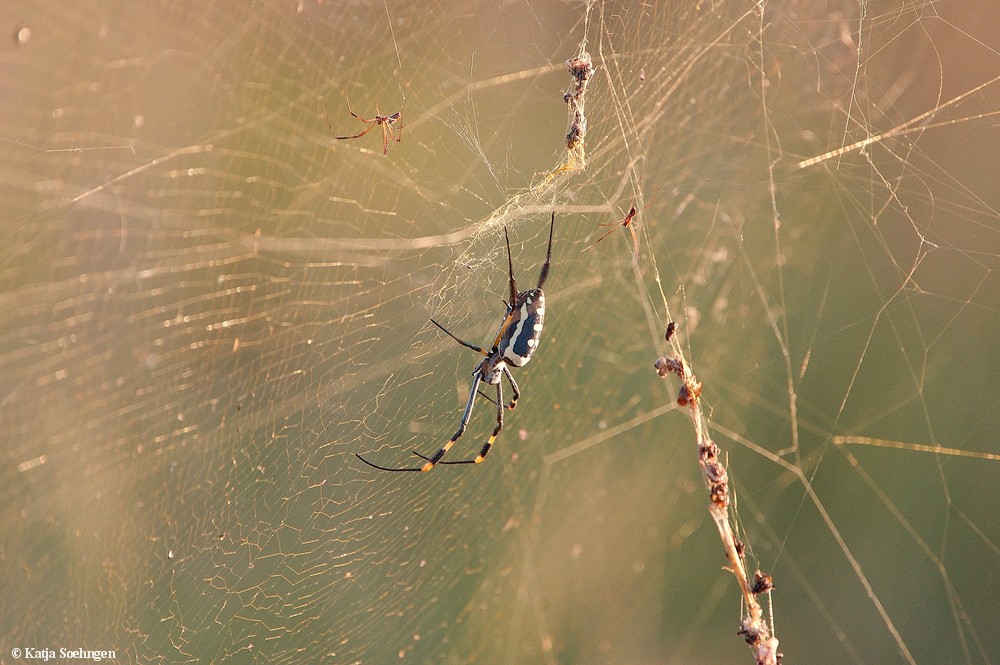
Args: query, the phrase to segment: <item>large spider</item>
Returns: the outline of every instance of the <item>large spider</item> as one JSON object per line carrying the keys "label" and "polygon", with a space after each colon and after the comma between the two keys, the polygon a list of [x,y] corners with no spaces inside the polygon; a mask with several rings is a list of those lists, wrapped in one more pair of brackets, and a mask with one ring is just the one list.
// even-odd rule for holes
{"label": "large spider", "polygon": [[383,153],[386,155],[390,137],[397,142],[401,142],[401,131],[405,125],[400,124],[398,128],[394,129],[395,122],[401,121],[403,110],[405,110],[405,99],[403,108],[391,115],[381,115],[376,102],[375,116],[371,118],[364,118],[354,113],[350,106],[349,95],[346,95],[349,113],[355,118],[364,123],[368,123],[368,127],[358,134],[350,136],[341,136],[337,135],[331,124],[328,112],[328,105],[324,107],[325,115],[328,126],[333,134],[335,139],[342,140],[361,138],[377,126],[381,127],[382,133]]}
{"label": "large spider", "polygon": [[[518,292],[513,272],[508,235],[505,226],[505,239],[507,244],[510,298],[502,322],[489,351],[458,338],[431,318],[431,322],[460,344],[485,356],[472,372],[473,382],[459,427],[452,437],[431,458],[414,451],[415,455],[426,461],[422,466],[397,468],[384,467],[373,463],[356,454],[365,464],[384,471],[401,471],[428,472],[438,464],[479,464],[486,459],[503,427],[504,410],[514,410],[521,394],[508,366],[521,367],[528,363],[538,347],[545,314],[543,286],[549,273],[554,223],[554,211],[550,223],[550,232],[546,257],[535,288]],[[496,386],[496,427],[475,458],[457,461],[441,461],[452,446],[464,433],[471,416],[480,383]],[[501,376],[506,376],[514,395],[508,405],[504,404]]]}

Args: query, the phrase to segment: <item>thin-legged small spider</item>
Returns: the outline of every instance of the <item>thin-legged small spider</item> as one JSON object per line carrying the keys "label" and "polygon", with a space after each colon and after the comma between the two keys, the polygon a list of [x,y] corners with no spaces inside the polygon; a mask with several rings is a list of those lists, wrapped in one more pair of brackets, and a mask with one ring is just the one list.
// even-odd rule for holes
{"label": "thin-legged small spider", "polygon": [[619,227],[627,228],[632,236],[634,253],[635,257],[638,258],[639,251],[638,240],[634,227],[637,223],[633,224],[634,219],[637,214],[636,206],[632,206],[623,220],[611,223],[602,223],[598,226],[605,227],[613,227],[596,241],[584,249],[583,252],[596,245],[606,238]]}
{"label": "thin-legged small spider", "polygon": [[[341,140],[361,138],[377,126],[381,127],[382,134],[383,152],[386,155],[390,137],[397,142],[401,142],[401,133],[404,126],[401,121],[403,110],[405,110],[405,100],[403,107],[397,112],[391,115],[381,115],[376,102],[376,115],[372,118],[364,118],[354,113],[350,106],[349,95],[345,93],[349,112],[353,117],[369,125],[366,129],[358,134],[350,136],[339,136],[333,128],[328,113],[328,104],[325,104],[324,109],[326,119],[329,129],[336,139]],[[398,120],[400,124],[397,128],[393,127]]]}

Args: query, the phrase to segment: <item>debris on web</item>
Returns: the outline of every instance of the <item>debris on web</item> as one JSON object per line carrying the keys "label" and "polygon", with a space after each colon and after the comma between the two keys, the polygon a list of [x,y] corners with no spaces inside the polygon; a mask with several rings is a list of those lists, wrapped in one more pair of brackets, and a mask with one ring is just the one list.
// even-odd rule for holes
{"label": "debris on web", "polygon": [[578,54],[566,62],[567,68],[573,79],[574,83],[570,91],[565,93],[563,98],[568,106],[572,118],[569,130],[566,136],[567,158],[566,168],[574,170],[584,168],[586,163],[585,154],[585,140],[587,128],[587,119],[585,113],[585,103],[588,84],[594,73],[595,69],[590,55],[582,46]]}
{"label": "debris on web", "polygon": [[[662,356],[655,361],[654,366],[659,376],[665,378],[673,374],[682,380],[675,403],[688,408],[695,428],[699,465],[708,494],[708,510],[718,530],[728,563],[728,569],[735,577],[742,593],[745,612],[738,631],[754,651],[755,662],[759,665],[778,665],[780,661],[779,643],[774,634],[773,625],[769,625],[757,596],[767,594],[770,601],[770,593],[775,587],[772,577],[757,570],[752,577],[748,574],[746,564],[746,545],[738,536],[735,518],[732,514],[731,490],[728,472],[721,458],[722,451],[709,435],[707,420],[703,414],[701,402],[702,384],[697,381],[689,365],[680,352],[670,357]],[[670,345],[678,325],[672,320],[667,326],[664,339]]]}
{"label": "debris on web", "polygon": [[565,175],[584,169],[586,165],[585,152],[585,139],[587,127],[587,121],[584,110],[587,87],[596,70],[590,55],[585,49],[585,41],[575,56],[566,61],[566,65],[573,78],[573,87],[563,95],[563,100],[569,107],[572,119],[566,138],[566,157],[561,165],[549,172],[538,182],[525,192],[512,196],[505,205],[493,213],[482,227],[484,231],[494,229],[507,223],[513,218],[541,209],[549,207]]}

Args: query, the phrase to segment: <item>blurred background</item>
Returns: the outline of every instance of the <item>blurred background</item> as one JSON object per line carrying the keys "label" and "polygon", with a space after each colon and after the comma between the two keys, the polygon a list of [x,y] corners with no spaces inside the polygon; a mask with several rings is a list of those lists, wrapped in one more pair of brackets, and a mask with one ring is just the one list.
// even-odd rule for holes
{"label": "blurred background", "polygon": [[[8,3],[0,9],[0,150],[0,377],[0,663],[17,647],[115,649],[118,662],[543,663],[746,663],[753,657],[737,633],[740,598],[708,513],[689,413],[674,404],[678,383],[655,376],[667,320],[677,320],[676,343],[703,384],[703,406],[729,469],[750,566],[774,575],[773,616],[786,663],[993,663],[1000,660],[1000,497],[1000,380],[1000,182],[1000,36],[992,3],[722,2],[309,2]],[[432,316],[461,338],[488,346],[503,313],[506,282],[505,224],[521,289],[535,284],[553,209],[557,213],[545,331],[532,363],[514,371],[522,397],[485,465],[441,466],[428,474],[389,474],[362,465],[355,453],[384,466],[412,466],[438,449],[457,428],[477,358],[428,323]],[[585,163],[566,154],[568,59],[586,49],[597,68],[587,90]],[[471,458],[492,430],[496,411],[483,399],[449,459]],[[381,125],[359,139],[336,141],[367,127],[348,112],[403,115],[384,155]],[[639,211],[630,229],[600,225],[620,222],[633,204]]]}

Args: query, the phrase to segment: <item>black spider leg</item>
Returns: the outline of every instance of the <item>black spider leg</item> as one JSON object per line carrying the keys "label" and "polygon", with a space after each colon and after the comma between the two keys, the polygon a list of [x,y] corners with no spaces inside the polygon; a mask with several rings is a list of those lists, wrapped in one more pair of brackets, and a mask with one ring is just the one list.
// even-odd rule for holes
{"label": "black spider leg", "polygon": [[[452,446],[464,433],[472,413],[475,399],[478,392],[479,385],[482,380],[479,367],[476,368],[473,384],[463,416],[458,429],[448,442],[430,458],[424,456],[417,451],[413,451],[413,453],[428,462],[419,470],[424,471],[428,471],[434,466],[439,463],[445,464],[456,463],[467,463],[465,462],[441,462],[442,459]],[[495,435],[489,440],[491,445]]]}
{"label": "black spider leg", "polygon": [[545,261],[541,269],[536,289],[542,289],[548,275],[550,267],[551,253],[554,225],[554,212],[553,210],[550,225],[550,233],[548,243],[547,253]]}
{"label": "black spider leg", "polygon": [[476,345],[467,342],[460,339],[434,320],[430,319],[431,322],[453,339],[460,344],[485,356],[489,356],[489,353],[480,347]]}
{"label": "black spider leg", "polygon": [[[454,443],[464,432],[471,414],[475,397],[478,391],[478,386],[482,379],[480,372],[481,364],[473,374],[476,378],[459,429],[451,439],[431,459],[417,453],[414,453],[429,462],[422,467],[405,467],[401,468],[385,467],[370,462],[355,452],[355,454],[362,462],[374,468],[386,471],[427,471],[435,465]],[[488,357],[488,353],[480,347],[459,339],[431,318],[431,322],[457,342],[466,347]],[[511,403],[515,406],[518,393],[514,386],[515,398]]]}
{"label": "black spider leg", "polygon": [[408,472],[418,472],[423,469],[419,467],[405,468],[396,468],[380,466],[367,460],[359,454],[355,452],[355,456],[365,464],[373,468],[384,471],[399,472],[403,471]]}
{"label": "black spider leg", "polygon": [[508,306],[509,310],[513,308],[517,300],[517,291],[515,279],[513,275],[513,271],[508,231],[506,226],[504,226],[506,246],[508,257],[509,279],[510,299]]}
{"label": "black spider leg", "polygon": [[504,375],[509,381],[513,394],[511,401],[507,406],[508,411],[516,408],[518,400],[520,397],[520,391],[508,367],[505,365],[502,369]]}
{"label": "black spider leg", "polygon": [[[427,462],[421,467],[410,467],[394,468],[377,465],[366,460],[358,454],[355,455],[366,464],[380,470],[387,471],[425,472],[431,470],[437,463],[449,463],[440,461],[454,444],[464,433],[472,413],[479,385],[482,380],[480,372],[481,367],[476,367],[473,384],[459,427],[449,441],[430,458],[426,457],[414,450],[413,453]],[[490,446],[495,437],[495,433],[490,440]]]}
{"label": "black spider leg", "polygon": [[472,459],[455,461],[440,461],[450,447],[464,431],[466,425],[471,414],[471,406],[477,392],[480,378],[477,376],[464,417],[459,430],[453,438],[430,459],[415,451],[414,454],[427,461],[422,470],[428,470],[437,464],[478,464],[484,461],[489,454],[497,437],[503,428],[503,415],[505,408],[503,404],[502,386],[501,382],[497,382],[496,387],[497,397],[495,403],[497,407],[497,424],[493,432],[482,448],[478,456]]}

